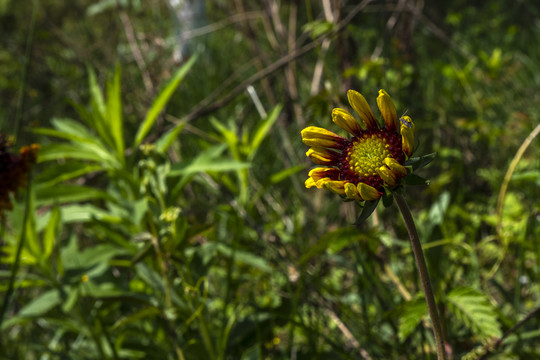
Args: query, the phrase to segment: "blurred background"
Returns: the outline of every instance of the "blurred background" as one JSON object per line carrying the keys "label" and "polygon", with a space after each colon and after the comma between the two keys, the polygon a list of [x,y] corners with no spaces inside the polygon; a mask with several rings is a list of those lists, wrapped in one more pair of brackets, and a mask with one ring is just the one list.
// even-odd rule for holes
{"label": "blurred background", "polygon": [[[502,1],[342,0],[176,0],[26,1],[0,0],[0,131],[17,136],[15,148],[37,142],[42,147],[29,194],[21,190],[1,224],[0,294],[4,302],[1,359],[435,359],[432,335],[405,228],[396,206],[379,206],[370,220],[353,226],[362,208],[331,193],[303,187],[311,164],[299,134],[305,126],[320,126],[344,135],[330,120],[333,107],[349,108],[345,91],[353,88],[364,95],[378,117],[375,98],[383,87],[394,99],[399,116],[406,113],[416,122],[417,156],[437,152],[437,158],[419,174],[431,180],[429,186],[408,186],[406,194],[423,242],[451,358],[540,359],[538,311],[492,350],[489,345],[540,306],[540,155],[538,132],[540,105],[540,8],[535,0]],[[12,296],[7,289],[20,240],[25,237]],[[33,211],[24,219],[25,206]]]}

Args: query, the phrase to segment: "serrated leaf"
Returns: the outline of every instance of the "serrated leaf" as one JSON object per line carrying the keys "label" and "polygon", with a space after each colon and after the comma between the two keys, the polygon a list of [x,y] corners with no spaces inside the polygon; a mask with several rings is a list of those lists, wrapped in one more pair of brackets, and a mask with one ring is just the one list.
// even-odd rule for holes
{"label": "serrated leaf", "polygon": [[420,323],[427,312],[427,306],[424,297],[419,297],[408,301],[401,306],[399,315],[398,335],[401,342],[405,341],[414,330]]}
{"label": "serrated leaf", "polygon": [[455,289],[450,292],[447,297],[448,308],[455,317],[472,331],[475,335],[479,336],[483,341],[493,337],[500,337],[501,333],[500,326],[494,309],[484,294],[472,288],[465,287]]}

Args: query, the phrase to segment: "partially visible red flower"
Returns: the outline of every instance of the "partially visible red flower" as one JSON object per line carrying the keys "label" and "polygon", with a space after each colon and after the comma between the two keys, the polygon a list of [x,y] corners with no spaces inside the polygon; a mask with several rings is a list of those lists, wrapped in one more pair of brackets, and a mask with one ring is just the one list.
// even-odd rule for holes
{"label": "partially visible red flower", "polygon": [[26,186],[27,175],[32,165],[36,162],[39,145],[33,144],[29,146],[25,146],[20,149],[19,154],[9,152],[9,150],[12,145],[10,141],[3,136],[0,132],[0,216],[4,210],[10,210],[13,208],[10,197],[11,193],[16,194],[17,190]]}

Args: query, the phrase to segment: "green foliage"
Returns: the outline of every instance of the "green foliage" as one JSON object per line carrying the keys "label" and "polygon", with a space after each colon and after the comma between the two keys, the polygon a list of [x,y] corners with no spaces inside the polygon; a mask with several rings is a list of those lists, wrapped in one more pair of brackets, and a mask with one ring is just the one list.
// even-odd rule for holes
{"label": "green foliage", "polygon": [[[540,13],[534,2],[426,2],[423,8],[403,10],[397,2],[365,7],[346,24],[338,24],[359,5],[352,1],[339,3],[305,2],[193,1],[188,13],[162,1],[92,1],[64,2],[37,3],[35,34],[27,34],[31,7],[24,2],[0,2],[0,123],[8,134],[19,109],[24,131],[16,144],[38,142],[41,147],[29,194],[21,191],[0,223],[0,299],[7,308],[0,330],[0,358],[19,359],[435,359],[432,334],[407,233],[391,197],[359,206],[326,192],[303,187],[311,164],[306,157],[299,131],[309,125],[332,128],[331,108],[347,108],[346,89],[360,90],[372,105],[380,87],[388,90],[399,109],[415,120],[416,153],[406,163],[411,173],[403,181],[403,190],[418,226],[448,344],[455,358],[539,359],[537,315],[511,328],[540,306],[538,204],[540,179],[538,137],[532,139],[511,171],[506,191],[500,188],[513,157],[539,122],[540,51],[532,45],[540,35],[536,22]],[[314,39],[331,35],[298,58],[291,55]],[[21,243],[20,267],[14,273],[14,292],[8,295],[8,285]],[[33,39],[27,77],[22,76],[28,38]],[[497,348],[496,339],[511,329]]]}
{"label": "green foliage", "polygon": [[472,288],[465,287],[463,288],[456,288],[447,294],[448,307],[453,316],[465,326],[469,328],[473,333],[477,335],[483,340],[489,339],[493,337],[500,337],[501,333],[494,308],[489,302],[486,296]]}

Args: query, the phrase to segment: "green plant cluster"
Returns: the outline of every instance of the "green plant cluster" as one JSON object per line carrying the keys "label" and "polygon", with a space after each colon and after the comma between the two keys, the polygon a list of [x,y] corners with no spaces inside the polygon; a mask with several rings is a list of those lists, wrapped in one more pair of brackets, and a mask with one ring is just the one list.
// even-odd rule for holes
{"label": "green plant cluster", "polygon": [[[23,2],[0,0],[0,51],[0,131],[14,134],[22,126],[17,143],[36,142],[42,147],[27,192],[19,193],[13,210],[0,223],[0,359],[435,359],[434,342],[406,231],[395,206],[385,199],[366,221],[353,225],[363,210],[328,193],[303,187],[311,165],[299,136],[302,127],[330,123],[332,107],[347,108],[346,89],[356,89],[372,100],[380,88],[386,88],[397,105],[415,120],[418,149],[408,165],[419,167],[418,177],[408,179],[404,191],[416,219],[435,292],[451,359],[540,359],[538,311],[540,304],[540,158],[539,137],[531,138],[539,123],[540,50],[533,45],[540,35],[538,6],[534,1],[422,2],[290,1],[209,0],[196,10],[196,29],[179,20],[172,3],[155,0]],[[315,40],[314,46],[304,53],[286,58]],[[34,32],[22,25],[32,17]],[[188,8],[197,2],[179,1]]]}

